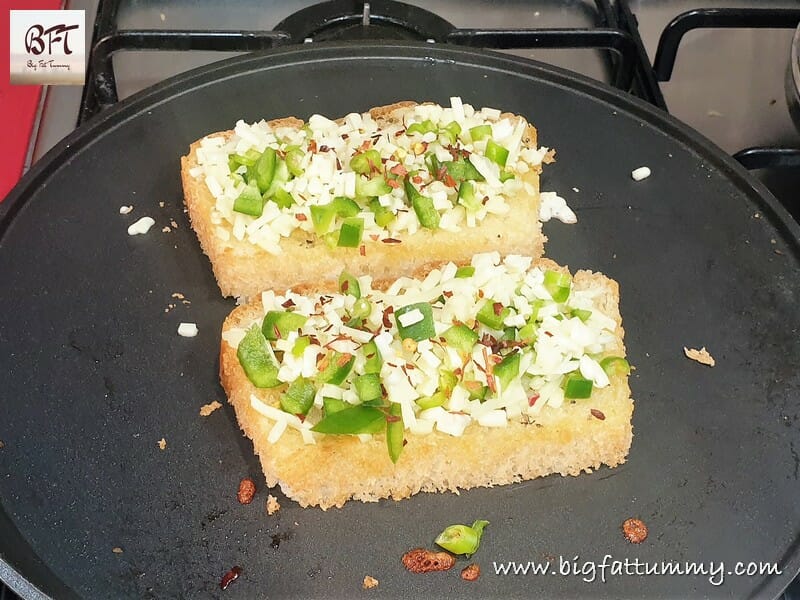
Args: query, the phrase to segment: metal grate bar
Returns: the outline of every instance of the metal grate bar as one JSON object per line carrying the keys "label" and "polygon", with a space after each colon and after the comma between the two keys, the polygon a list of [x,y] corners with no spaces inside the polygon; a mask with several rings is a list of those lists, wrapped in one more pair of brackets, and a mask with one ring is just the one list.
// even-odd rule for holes
{"label": "metal grate bar", "polygon": [[680,14],[667,25],[660,38],[654,62],[654,70],[659,81],[668,81],[671,77],[679,45],[685,33],[698,28],[795,28],[800,22],[800,9],[714,8],[716,9],[697,9]]}

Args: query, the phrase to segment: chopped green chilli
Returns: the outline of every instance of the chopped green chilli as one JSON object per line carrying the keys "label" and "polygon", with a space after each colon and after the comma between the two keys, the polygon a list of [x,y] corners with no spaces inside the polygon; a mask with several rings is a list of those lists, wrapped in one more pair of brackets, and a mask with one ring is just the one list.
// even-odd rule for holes
{"label": "chopped green chilli", "polygon": [[565,377],[564,386],[564,397],[568,399],[586,399],[590,397],[593,389],[593,383],[591,380],[584,378],[580,373],[574,372],[569,374]]}
{"label": "chopped green chilli", "polygon": [[551,270],[547,270],[544,274],[544,287],[551,295],[555,302],[565,302],[569,296],[571,285],[571,278],[569,274]]}
{"label": "chopped green chilli", "polygon": [[374,434],[383,431],[386,426],[385,413],[378,408],[359,406],[354,406],[326,414],[316,425],[312,427],[312,431],[329,434]]}
{"label": "chopped green chilli", "polygon": [[452,525],[448,527],[436,538],[435,543],[453,554],[462,555],[469,557],[477,552],[484,529],[490,522],[483,520],[476,520],[471,526],[461,525]]}
{"label": "chopped green chilli", "polygon": [[299,377],[290,384],[280,400],[281,407],[285,412],[298,415],[306,415],[313,404],[316,389],[312,381],[303,377]]}
{"label": "chopped green chilli", "polygon": [[304,326],[308,318],[305,316],[294,312],[286,311],[268,311],[265,315],[262,324],[262,331],[266,339],[271,340],[286,338],[290,332],[299,330]]}

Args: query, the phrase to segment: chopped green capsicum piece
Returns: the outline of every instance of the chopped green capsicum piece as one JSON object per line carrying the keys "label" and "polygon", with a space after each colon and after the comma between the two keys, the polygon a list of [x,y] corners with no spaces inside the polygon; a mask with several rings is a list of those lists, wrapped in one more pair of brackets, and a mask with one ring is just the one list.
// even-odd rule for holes
{"label": "chopped green capsicum piece", "polygon": [[393,463],[397,463],[404,445],[404,426],[402,418],[402,411],[400,403],[392,402],[389,408],[389,413],[386,418],[387,422],[387,445],[390,458]]}
{"label": "chopped green capsicum piece", "polygon": [[509,316],[511,310],[507,307],[503,307],[501,303],[497,302],[492,299],[488,299],[483,305],[476,315],[476,319],[488,327],[495,330],[499,331],[503,330],[505,318]]}
{"label": "chopped green capsicum piece", "polygon": [[233,207],[233,211],[256,217],[262,216],[264,201],[257,185],[255,181],[250,181],[234,202]]}
{"label": "chopped green capsicum piece", "polygon": [[281,396],[280,405],[285,412],[297,415],[306,415],[313,405],[316,389],[312,381],[304,377],[299,377],[290,384],[285,393]]}
{"label": "chopped green capsicum piece", "polygon": [[287,337],[290,332],[295,331],[303,327],[309,317],[294,312],[286,311],[268,311],[265,315],[262,324],[262,332],[266,339],[271,340],[283,339]]}
{"label": "chopped green capsicum piece", "polygon": [[371,373],[380,373],[382,365],[382,358],[378,349],[377,345],[374,340],[372,340],[362,347],[365,359],[364,372],[368,374]]}
{"label": "chopped green capsicum piece", "polygon": [[344,400],[330,397],[323,397],[323,410],[325,415],[331,414],[343,410],[352,406],[352,405],[345,401]]}
{"label": "chopped green capsicum piece", "polygon": [[585,399],[590,397],[593,389],[593,382],[585,378],[578,372],[573,372],[566,375],[564,382],[564,397],[568,399]]}
{"label": "chopped green capsicum piece", "polygon": [[382,175],[377,175],[369,179],[362,177],[357,178],[355,189],[357,197],[375,197],[385,195],[391,193],[392,189],[390,185],[386,181]]}
{"label": "chopped green capsicum piece", "polygon": [[381,381],[379,373],[365,373],[354,378],[353,383],[354,388],[359,399],[363,403],[382,399],[383,394]]}
{"label": "chopped green capsicum piece", "polygon": [[442,336],[447,344],[455,349],[462,354],[470,354],[473,348],[477,342],[479,337],[477,333],[467,326],[463,324],[457,324],[452,326],[443,332]]}
{"label": "chopped green capsicum piece", "polygon": [[317,381],[321,383],[329,383],[335,385],[340,385],[346,378],[352,369],[355,359],[354,355],[347,353],[343,353],[336,351],[331,351],[323,360],[323,367],[317,377]]}
{"label": "chopped green capsicum piece", "polygon": [[274,148],[267,147],[253,166],[248,168],[248,172],[250,175],[250,180],[255,180],[261,193],[265,193],[269,188],[275,175],[277,159],[277,154]]}
{"label": "chopped green capsicum piece", "polygon": [[551,270],[546,270],[544,276],[544,286],[555,302],[561,303],[566,301],[569,296],[571,285],[571,278],[569,274]]}
{"label": "chopped green capsicum piece", "polygon": [[447,401],[447,397],[442,391],[437,391],[431,396],[421,397],[416,400],[417,405],[423,410],[443,405]]}
{"label": "chopped green capsicum piece", "polygon": [[487,158],[501,167],[505,166],[508,158],[509,152],[507,149],[500,145],[489,139],[487,143],[485,153]]}
{"label": "chopped green capsicum piece", "polygon": [[435,333],[434,323],[431,304],[427,302],[421,302],[402,307],[396,310],[394,314],[399,334],[401,339],[411,339],[417,342],[434,337]]}
{"label": "chopped green capsicum piece", "polygon": [[298,177],[304,173],[304,169],[302,168],[302,164],[304,156],[303,150],[297,146],[290,146],[286,148],[284,160],[291,175]]}
{"label": "chopped green capsicum piece", "polygon": [[409,135],[416,133],[424,134],[431,132],[436,132],[437,128],[435,124],[430,120],[425,120],[418,123],[414,123],[407,127],[406,132]]}
{"label": "chopped green capsicum piece", "polygon": [[429,229],[437,229],[440,221],[440,215],[434,206],[433,200],[419,193],[419,192],[407,178],[404,183],[405,192],[422,226]]}
{"label": "chopped green capsicum piece", "polygon": [[455,274],[455,278],[468,278],[473,276],[475,272],[475,267],[470,265],[458,267]]}
{"label": "chopped green capsicum piece", "polygon": [[385,413],[377,408],[361,406],[354,406],[325,415],[311,430],[316,432],[330,434],[360,434],[365,433],[372,434],[382,432],[386,425]]}
{"label": "chopped green capsicum piece", "polygon": [[478,141],[486,138],[492,136],[492,129],[490,124],[486,124],[473,127],[469,129],[470,136],[473,141]]}
{"label": "chopped green capsicum piece", "polygon": [[481,208],[481,203],[475,193],[474,184],[470,181],[462,181],[458,190],[458,203],[465,207],[471,213],[477,212]]}
{"label": "chopped green capsicum piece", "polygon": [[501,362],[495,365],[493,371],[494,375],[500,382],[503,390],[507,389],[510,383],[519,375],[520,359],[520,352],[514,352],[507,355],[501,360]]}
{"label": "chopped green capsicum piece", "polygon": [[446,161],[442,164],[446,169],[448,174],[458,183],[469,180],[480,181],[485,181],[485,179],[470,161],[462,157],[457,160]]}
{"label": "chopped green capsicum piece", "polygon": [[251,383],[258,388],[271,388],[282,384],[278,377],[279,366],[271,347],[258,325],[253,325],[247,332],[237,348],[237,356],[240,364]]}
{"label": "chopped green capsicum piece", "polygon": [[378,226],[384,228],[395,220],[396,216],[390,208],[382,206],[377,198],[372,198],[369,203],[369,208],[374,214],[375,221]]}
{"label": "chopped green capsicum piece", "polygon": [[350,217],[343,220],[339,234],[337,246],[342,247],[349,247],[354,248],[359,246],[362,240],[364,228],[364,219],[359,217]]}

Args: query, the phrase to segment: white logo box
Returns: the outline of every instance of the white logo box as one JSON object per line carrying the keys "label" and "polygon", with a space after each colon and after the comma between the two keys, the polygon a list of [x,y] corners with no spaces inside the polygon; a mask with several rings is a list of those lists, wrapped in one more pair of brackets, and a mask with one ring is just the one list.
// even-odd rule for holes
{"label": "white logo box", "polygon": [[39,85],[43,84],[84,85],[86,67],[85,44],[86,30],[84,10],[10,10],[10,83],[21,85]]}

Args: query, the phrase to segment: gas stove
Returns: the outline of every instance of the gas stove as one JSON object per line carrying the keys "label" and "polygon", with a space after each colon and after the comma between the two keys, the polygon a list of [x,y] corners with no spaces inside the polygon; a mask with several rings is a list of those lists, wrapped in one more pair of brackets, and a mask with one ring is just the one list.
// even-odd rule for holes
{"label": "gas stove", "polygon": [[[407,2],[338,0],[317,4],[312,0],[239,0],[229,3],[207,0],[156,1],[116,0],[68,0],[66,8],[86,10],[87,23],[94,23],[86,87],[49,87],[32,144],[32,162],[38,160],[65,135],[109,106],[172,75],[244,52],[290,44],[312,44],[330,40],[405,39],[488,48],[549,63],[616,86],[666,111],[701,132],[760,178],[799,221],[800,215],[800,136],[790,115],[785,87],[792,39],[800,19],[797,1],[635,0],[444,0]],[[796,580],[784,596],[800,599],[800,584]],[[10,600],[14,595],[0,586],[0,600]]]}

